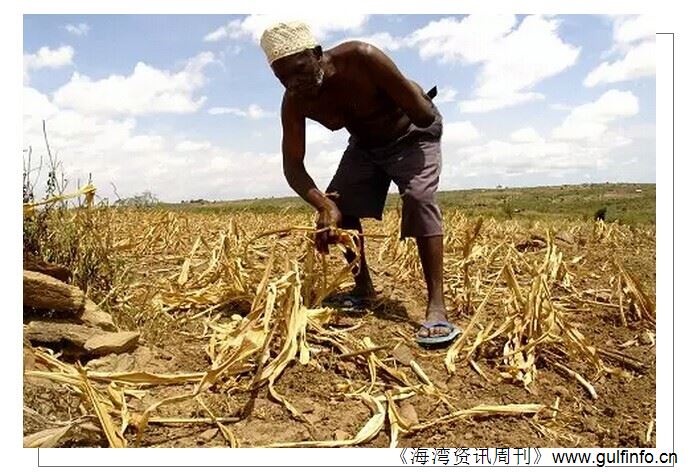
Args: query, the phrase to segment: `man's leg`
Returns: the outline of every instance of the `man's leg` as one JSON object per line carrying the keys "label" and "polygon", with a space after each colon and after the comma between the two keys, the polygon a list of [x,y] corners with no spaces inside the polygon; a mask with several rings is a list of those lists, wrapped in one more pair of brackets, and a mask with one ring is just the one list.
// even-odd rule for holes
{"label": "man's leg", "polygon": [[[442,216],[435,199],[441,167],[441,152],[439,139],[442,132],[441,116],[428,129],[418,131],[409,135],[410,145],[394,154],[394,159],[389,159],[386,166],[388,174],[398,186],[403,201],[401,228],[401,237],[415,237],[427,288],[428,297],[426,313],[426,322],[438,322],[447,321],[443,289],[443,239]],[[454,329],[447,327],[436,327],[429,329],[422,326],[418,332],[418,337],[441,337],[449,334]],[[417,136],[420,140],[414,141]]]}
{"label": "man's leg", "polygon": [[[362,234],[361,217],[381,218],[390,182],[389,178],[372,160],[368,153],[362,150],[356,145],[350,144],[345,151],[335,175],[327,189],[327,193],[337,194],[333,198],[342,214],[342,220],[341,227],[345,229],[356,230],[362,235],[357,239],[360,252],[359,270],[353,272],[356,285],[351,294],[359,298],[368,298],[376,295],[366,261],[364,241]],[[353,251],[347,250],[345,257],[350,264],[357,257]]]}
{"label": "man's leg", "polygon": [[[366,260],[365,252],[364,239],[362,235],[362,226],[359,218],[351,216],[342,216],[342,223],[341,227],[345,229],[356,230],[361,234],[358,238],[358,245],[360,252],[359,270],[354,270],[354,277],[356,285],[352,292],[353,296],[368,298],[376,295],[372,282]],[[345,256],[349,264],[356,258],[356,254],[352,250],[347,249]]]}
{"label": "man's leg", "polygon": [[[444,299],[443,288],[443,238],[440,234],[436,236],[422,237],[416,237],[417,245],[427,287],[428,297],[426,316],[426,322],[447,321]],[[446,336],[451,330],[446,327],[436,327],[429,329],[422,327],[419,331],[419,336],[423,337],[436,336]]]}

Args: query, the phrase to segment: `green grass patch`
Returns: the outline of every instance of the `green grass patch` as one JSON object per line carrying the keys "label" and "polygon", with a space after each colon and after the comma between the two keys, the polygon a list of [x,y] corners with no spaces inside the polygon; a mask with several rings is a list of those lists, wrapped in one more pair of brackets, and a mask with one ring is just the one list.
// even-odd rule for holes
{"label": "green grass patch", "polygon": [[[606,208],[605,219],[608,222],[618,221],[624,224],[655,224],[656,188],[655,184],[584,184],[543,187],[480,189],[438,192],[438,201],[443,211],[447,209],[458,209],[469,215],[509,219],[565,218],[579,220],[592,220],[599,209]],[[203,202],[176,204],[161,204],[161,206],[175,210],[222,214],[241,210],[259,213],[270,213],[277,212],[298,213],[311,212],[311,207],[298,197],[281,197],[221,202]],[[388,194],[386,208],[394,208],[401,205],[398,194]]]}

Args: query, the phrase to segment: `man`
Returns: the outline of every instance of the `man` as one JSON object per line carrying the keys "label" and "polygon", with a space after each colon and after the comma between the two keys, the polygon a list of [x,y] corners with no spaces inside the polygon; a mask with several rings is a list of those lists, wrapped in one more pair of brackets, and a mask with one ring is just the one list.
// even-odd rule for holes
{"label": "man", "polygon": [[[328,228],[354,229],[362,234],[361,218],[381,218],[390,181],[396,182],[402,199],[401,237],[415,237],[428,291],[426,321],[418,332],[417,341],[425,346],[450,342],[460,331],[447,321],[443,292],[443,236],[441,213],[434,199],[441,166],[440,145],[442,118],[430,99],[417,84],[406,79],[388,57],[374,46],[358,41],[347,42],[325,51],[316,43],[306,24],[295,22],[275,24],[262,34],[261,45],[275,75],[285,88],[281,111],[283,132],[282,148],[284,174],[290,186],[318,211],[316,245],[318,251],[325,253],[333,239]],[[317,188],[304,166],[306,117],[334,131],[345,127],[351,135],[337,172],[327,190],[331,198]],[[373,297],[375,293],[365,258],[363,235],[359,240],[361,259],[352,296],[365,299]],[[350,251],[346,256],[350,262],[356,257]]]}

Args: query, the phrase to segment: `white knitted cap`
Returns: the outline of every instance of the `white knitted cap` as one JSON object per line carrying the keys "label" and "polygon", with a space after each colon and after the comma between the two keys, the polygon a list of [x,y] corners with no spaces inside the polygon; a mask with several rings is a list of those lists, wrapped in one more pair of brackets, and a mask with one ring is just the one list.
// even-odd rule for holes
{"label": "white knitted cap", "polygon": [[260,42],[270,64],[279,59],[309,49],[316,47],[318,45],[309,28],[304,22],[293,22],[285,23],[281,22],[274,25],[266,29],[263,33]]}

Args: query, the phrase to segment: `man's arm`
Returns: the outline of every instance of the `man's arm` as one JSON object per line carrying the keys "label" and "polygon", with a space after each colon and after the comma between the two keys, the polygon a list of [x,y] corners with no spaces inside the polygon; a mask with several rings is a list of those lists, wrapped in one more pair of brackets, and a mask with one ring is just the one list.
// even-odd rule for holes
{"label": "man's arm", "polygon": [[319,230],[340,226],[342,216],[336,204],[317,188],[312,179],[307,172],[304,165],[305,149],[305,116],[296,109],[290,98],[285,97],[282,106],[282,117],[283,137],[282,141],[283,163],[283,171],[288,183],[302,198],[313,206],[318,212],[316,224],[318,232],[315,236],[315,246],[320,253],[328,253],[328,245],[333,242],[333,236],[330,230],[320,232]]}
{"label": "man's arm", "polygon": [[290,187],[317,210],[321,210],[334,206],[333,202],[318,189],[304,167],[305,147],[305,117],[298,111],[290,98],[284,97],[282,104],[282,120],[283,136],[282,140],[283,170],[285,177]]}
{"label": "man's arm", "polygon": [[417,84],[405,78],[390,58],[377,48],[367,43],[360,43],[358,47],[366,66],[367,70],[371,71],[371,75],[377,85],[383,89],[402,109],[416,126],[423,128],[431,125],[435,119],[435,115],[431,101]]}

